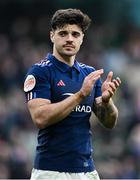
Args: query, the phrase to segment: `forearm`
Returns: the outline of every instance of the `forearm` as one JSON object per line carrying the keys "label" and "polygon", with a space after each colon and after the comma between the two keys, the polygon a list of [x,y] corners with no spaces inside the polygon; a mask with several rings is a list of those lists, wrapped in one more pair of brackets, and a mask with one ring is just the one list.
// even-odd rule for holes
{"label": "forearm", "polygon": [[44,128],[51,125],[63,120],[63,119],[67,117],[77,105],[81,103],[81,102],[85,97],[89,96],[91,92],[96,81],[100,78],[101,74],[103,74],[103,70],[102,69],[90,73],[88,76],[86,76],[84,80],[81,88],[79,92],[76,93],[62,101],[57,103],[51,103],[50,100],[44,99],[34,99],[28,102],[28,107],[31,114],[32,118],[34,122],[37,126],[39,128]]}
{"label": "forearm", "polygon": [[40,128],[44,128],[48,126],[56,123],[62,120],[72,112],[72,111],[83,99],[84,98],[80,92],[78,92],[73,95],[60,102],[56,103],[46,104],[41,105],[35,112],[33,119],[35,119],[35,123],[36,122],[38,127]]}
{"label": "forearm", "polygon": [[114,127],[117,121],[118,116],[118,112],[117,108],[114,104],[112,99],[110,99],[108,103],[105,103],[103,102],[101,97],[99,97],[98,99],[97,97],[94,107],[94,111],[97,117],[103,126],[110,129]]}

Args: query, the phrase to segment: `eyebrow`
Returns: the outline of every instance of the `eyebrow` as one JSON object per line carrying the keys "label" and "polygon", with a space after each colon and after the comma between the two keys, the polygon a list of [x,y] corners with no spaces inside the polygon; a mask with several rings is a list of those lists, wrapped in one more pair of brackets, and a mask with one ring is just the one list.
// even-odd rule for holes
{"label": "eyebrow", "polygon": [[[60,33],[68,33],[70,32],[66,30],[61,30],[57,32]],[[80,34],[82,34],[78,31],[73,31],[69,33],[71,33],[74,34],[72,33]]]}

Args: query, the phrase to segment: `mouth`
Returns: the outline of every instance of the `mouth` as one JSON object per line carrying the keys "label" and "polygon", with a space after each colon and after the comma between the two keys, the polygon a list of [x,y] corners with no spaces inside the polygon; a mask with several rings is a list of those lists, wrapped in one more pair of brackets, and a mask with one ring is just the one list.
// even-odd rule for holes
{"label": "mouth", "polygon": [[65,45],[62,47],[67,48],[73,48],[74,50],[75,47],[71,45]]}

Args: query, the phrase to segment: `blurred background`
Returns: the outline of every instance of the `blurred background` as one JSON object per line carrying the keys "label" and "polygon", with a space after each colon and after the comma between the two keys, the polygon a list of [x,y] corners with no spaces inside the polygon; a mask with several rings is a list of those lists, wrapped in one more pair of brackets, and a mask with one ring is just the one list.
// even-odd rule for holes
{"label": "blurred background", "polygon": [[122,84],[119,90],[115,95],[114,100],[119,110],[119,117],[117,126],[112,130],[106,130],[97,122],[93,124],[94,148],[94,157],[96,166],[101,178],[137,179],[140,178],[140,0],[60,0],[1,0],[0,3],[0,179],[6,179],[10,178],[19,179],[29,178],[32,167],[35,149],[37,130],[32,121],[26,106],[23,88],[24,77],[30,66],[46,56],[47,52],[52,52],[52,46],[49,38],[50,22],[51,15],[58,9],[65,8],[79,8],[86,13],[92,18],[92,25],[86,34],[84,43],[77,57],[83,62],[92,66],[105,69],[105,76],[111,69],[114,73],[114,76],[118,76],[122,79]]}

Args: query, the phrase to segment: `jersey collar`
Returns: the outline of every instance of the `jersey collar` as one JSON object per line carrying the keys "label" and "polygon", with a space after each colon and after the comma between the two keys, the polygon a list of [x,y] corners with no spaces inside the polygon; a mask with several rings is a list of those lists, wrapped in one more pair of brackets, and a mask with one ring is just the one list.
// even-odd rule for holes
{"label": "jersey collar", "polygon": [[49,53],[47,56],[47,59],[53,62],[57,68],[63,72],[69,71],[70,69],[71,68],[75,68],[79,73],[80,71],[79,63],[75,60],[74,65],[71,67],[68,65],[62,62],[55,58],[55,56],[53,56],[53,55]]}

